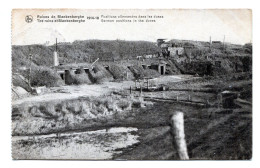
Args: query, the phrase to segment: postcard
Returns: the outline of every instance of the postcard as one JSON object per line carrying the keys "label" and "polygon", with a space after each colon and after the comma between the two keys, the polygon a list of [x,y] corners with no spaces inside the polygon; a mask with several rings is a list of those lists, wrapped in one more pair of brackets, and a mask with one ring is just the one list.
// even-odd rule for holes
{"label": "postcard", "polygon": [[12,16],[12,149],[12,159],[17,160],[200,160],[251,160],[252,154],[252,11],[248,9],[12,9]]}

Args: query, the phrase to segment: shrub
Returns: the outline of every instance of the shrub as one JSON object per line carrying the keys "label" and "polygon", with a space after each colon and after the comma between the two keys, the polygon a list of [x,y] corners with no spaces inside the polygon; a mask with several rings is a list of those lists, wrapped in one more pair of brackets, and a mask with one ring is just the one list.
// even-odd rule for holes
{"label": "shrub", "polygon": [[148,69],[144,70],[144,77],[153,78],[159,77],[160,75],[158,71],[151,69]]}
{"label": "shrub", "polygon": [[93,78],[95,83],[101,83],[111,81],[113,80],[113,76],[102,66],[101,65],[97,65],[93,68],[93,72],[90,71],[90,74],[92,78]]}
{"label": "shrub", "polygon": [[132,73],[127,67],[128,66],[121,65],[117,65],[113,64],[109,66],[109,70],[113,76],[115,78],[113,79],[119,80],[130,79],[134,79],[134,77]]}
{"label": "shrub", "polygon": [[142,66],[138,65],[133,65],[135,66],[131,66],[130,69],[134,75],[136,79],[140,79],[144,77],[144,70]]}
{"label": "shrub", "polygon": [[91,80],[89,78],[88,74],[84,72],[86,71],[82,68],[82,70],[81,68],[79,74],[75,74],[73,71],[69,71],[69,74],[67,75],[70,75],[70,83],[68,84],[74,84],[78,85],[83,84],[91,84]]}
{"label": "shrub", "polygon": [[63,80],[59,77],[57,73],[51,69],[46,67],[39,67],[35,69],[32,69],[31,76],[31,86],[42,86],[51,87],[60,86],[64,84]]}
{"label": "shrub", "polygon": [[119,100],[121,101],[117,102],[117,106],[123,110],[129,107],[130,105],[130,103],[129,102],[124,100]]}
{"label": "shrub", "polygon": [[109,70],[112,74],[115,80],[116,79],[123,79],[125,75],[125,71],[123,67],[116,65],[110,65]]}

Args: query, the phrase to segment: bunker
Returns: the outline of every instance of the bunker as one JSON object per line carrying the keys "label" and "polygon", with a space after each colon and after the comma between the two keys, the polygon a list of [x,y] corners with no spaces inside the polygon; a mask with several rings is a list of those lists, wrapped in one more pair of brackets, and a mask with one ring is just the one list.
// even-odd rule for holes
{"label": "bunker", "polygon": [[64,80],[66,79],[64,77],[65,71],[61,70],[59,71],[57,71],[57,72],[63,81]]}
{"label": "bunker", "polygon": [[161,63],[157,64],[151,64],[150,68],[151,67],[150,69],[153,69],[158,71],[161,75],[165,75],[166,69],[166,64],[164,63]]}

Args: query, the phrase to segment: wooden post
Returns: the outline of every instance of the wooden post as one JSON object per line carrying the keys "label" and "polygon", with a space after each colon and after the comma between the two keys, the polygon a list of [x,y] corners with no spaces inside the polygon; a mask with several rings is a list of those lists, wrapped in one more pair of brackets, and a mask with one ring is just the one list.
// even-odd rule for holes
{"label": "wooden post", "polygon": [[132,89],[130,85],[130,96],[132,93]]}
{"label": "wooden post", "polygon": [[142,86],[140,82],[140,98],[142,95]]}
{"label": "wooden post", "polygon": [[147,91],[149,88],[149,79],[147,77]]}
{"label": "wooden post", "polygon": [[177,111],[175,112],[174,112],[171,118],[171,131],[173,135],[173,142],[178,152],[179,158],[182,160],[189,160],[188,152],[187,151],[187,147],[185,139],[184,126],[184,117],[183,112]]}

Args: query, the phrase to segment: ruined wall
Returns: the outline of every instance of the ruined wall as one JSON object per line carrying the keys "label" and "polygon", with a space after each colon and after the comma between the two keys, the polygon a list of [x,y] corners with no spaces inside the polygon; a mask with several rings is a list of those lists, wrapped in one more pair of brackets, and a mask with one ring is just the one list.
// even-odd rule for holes
{"label": "ruined wall", "polygon": [[184,54],[184,48],[182,47],[168,47],[169,53],[170,51],[170,56],[172,57],[179,56]]}

